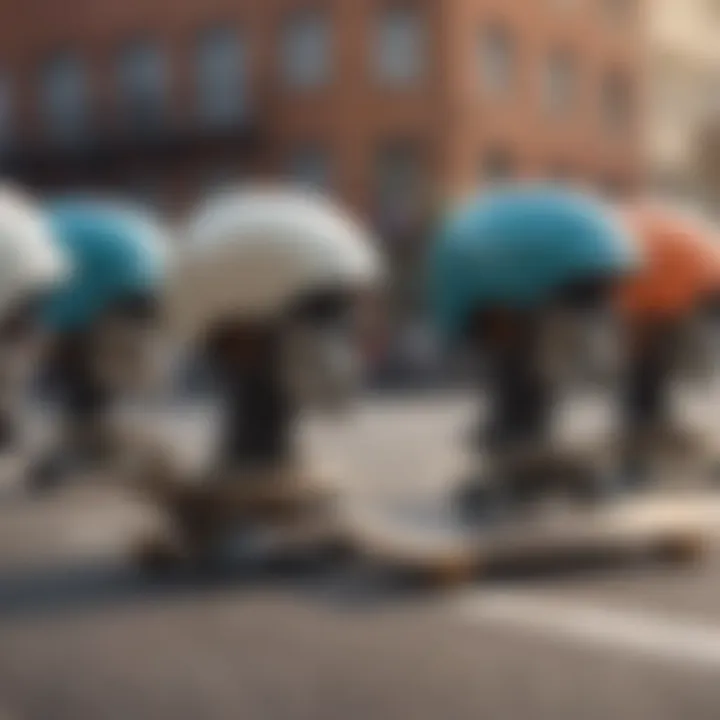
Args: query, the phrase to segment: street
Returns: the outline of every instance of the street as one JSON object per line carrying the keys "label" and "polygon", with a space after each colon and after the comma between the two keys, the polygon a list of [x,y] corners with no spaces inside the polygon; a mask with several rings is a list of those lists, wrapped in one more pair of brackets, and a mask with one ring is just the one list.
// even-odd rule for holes
{"label": "street", "polygon": [[[619,719],[646,720],[717,720],[720,700],[720,551],[698,566],[629,568],[487,581],[449,592],[415,592],[394,588],[348,571],[263,576],[251,573],[201,584],[155,582],[142,578],[127,561],[128,538],[142,526],[142,511],[105,488],[70,487],[55,497],[29,499],[10,486],[0,498],[0,719],[31,720],[237,718],[282,720],[478,718],[552,720]],[[459,466],[461,445],[476,414],[470,398],[456,396],[366,401],[351,419],[314,421],[305,442],[332,465],[341,468],[349,491],[388,504],[410,502],[414,496],[447,492]],[[162,414],[162,427],[184,452],[201,455],[213,426],[203,408]],[[570,431],[589,434],[603,427],[603,410],[589,401],[565,418]],[[714,416],[712,392],[692,407],[707,422]]]}

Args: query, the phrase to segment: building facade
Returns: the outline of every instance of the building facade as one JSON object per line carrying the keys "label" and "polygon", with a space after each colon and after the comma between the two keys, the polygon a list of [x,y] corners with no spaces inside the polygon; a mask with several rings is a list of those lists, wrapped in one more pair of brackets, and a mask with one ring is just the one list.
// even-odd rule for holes
{"label": "building facade", "polygon": [[710,125],[720,122],[720,100],[718,96],[720,81],[720,0],[654,0],[649,9],[649,41],[650,57],[648,79],[648,157],[653,186],[661,190],[702,202],[709,192],[704,186],[704,173],[702,168],[703,138]]}
{"label": "building facade", "polygon": [[44,190],[96,186],[131,192],[168,211],[180,209],[211,188],[248,176],[280,175],[327,188],[374,221],[388,236],[408,236],[427,210],[489,181],[518,176],[584,181],[620,192],[636,188],[643,180],[643,159],[641,150],[645,0],[62,0],[4,0],[0,9],[0,159],[5,173]]}

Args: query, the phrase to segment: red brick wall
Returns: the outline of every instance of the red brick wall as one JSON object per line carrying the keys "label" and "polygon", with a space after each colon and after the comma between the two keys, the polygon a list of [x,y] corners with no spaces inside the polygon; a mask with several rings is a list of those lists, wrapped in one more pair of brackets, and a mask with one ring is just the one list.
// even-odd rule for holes
{"label": "red brick wall", "polygon": [[[198,29],[221,22],[235,24],[251,42],[252,96],[257,108],[263,142],[257,170],[277,169],[295,143],[319,139],[333,151],[335,187],[349,203],[365,210],[371,206],[373,153],[382,140],[398,135],[415,137],[423,147],[428,173],[437,180],[439,195],[466,190],[476,184],[480,159],[487,148],[498,143],[510,147],[523,175],[543,175],[552,164],[565,163],[584,178],[636,182],[641,176],[638,135],[643,126],[640,113],[636,131],[621,139],[609,139],[599,124],[598,79],[609,66],[626,68],[640,89],[642,85],[641,21],[621,28],[608,26],[598,10],[599,0],[581,0],[586,10],[552,9],[552,0],[413,0],[426,11],[432,33],[426,81],[416,90],[390,92],[375,85],[369,67],[372,22],[376,9],[391,0],[62,0],[5,0],[0,7],[0,64],[19,82],[17,131],[31,136],[37,127],[33,84],[39,62],[53,50],[70,47],[81,51],[92,71],[95,123],[112,123],[114,103],[114,60],[123,40],[147,33],[165,45],[172,62],[172,112],[180,119],[193,110],[192,61]],[[277,65],[280,26],[291,9],[314,5],[325,5],[332,14],[335,69],[331,85],[319,93],[288,93],[278,78]],[[502,106],[484,101],[476,72],[476,39],[480,25],[491,19],[504,19],[513,29],[522,53],[520,83],[516,95]],[[540,111],[539,67],[550,46],[560,42],[575,49],[582,62],[582,99],[572,122],[549,122]],[[184,162],[166,177],[161,168],[153,168],[178,205],[191,199],[201,178],[220,157]],[[643,0],[636,0],[641,14]]]}
{"label": "red brick wall", "polygon": [[[549,1],[455,0],[448,43],[451,58],[446,72],[454,78],[450,115],[453,132],[447,134],[450,182],[462,187],[474,184],[482,151],[496,144],[509,147],[517,158],[521,174],[529,176],[544,175],[553,164],[562,163],[576,169],[578,176],[590,179],[616,177],[634,184],[640,177],[639,134],[642,130],[642,114],[638,114],[637,128],[621,139],[608,137],[601,126],[598,87],[603,72],[610,67],[625,68],[641,94],[643,46],[640,19],[636,27],[629,26],[619,33],[602,19],[598,10],[599,0],[581,0],[582,9],[551,10]],[[495,20],[512,28],[520,47],[520,75],[518,91],[507,102],[497,103],[484,98],[479,86],[475,56],[478,27]],[[550,49],[557,46],[571,49],[579,59],[581,78],[578,106],[573,116],[559,122],[544,116],[541,103],[540,68]]]}

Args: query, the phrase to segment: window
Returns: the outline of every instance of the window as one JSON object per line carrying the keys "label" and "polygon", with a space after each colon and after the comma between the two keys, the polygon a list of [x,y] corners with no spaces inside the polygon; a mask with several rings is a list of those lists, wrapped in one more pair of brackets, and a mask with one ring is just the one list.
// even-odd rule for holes
{"label": "window", "polygon": [[391,234],[403,232],[413,225],[422,210],[425,197],[425,176],[422,158],[416,143],[405,139],[399,139],[383,143],[378,149],[375,161],[375,205],[383,231]]}
{"label": "window", "polygon": [[602,5],[601,9],[602,13],[610,25],[618,27],[622,26],[632,20],[633,15],[635,11],[635,0],[598,0]]}
{"label": "window", "polygon": [[49,59],[43,68],[40,87],[41,95],[41,111],[48,134],[55,140],[63,142],[76,140],[82,137],[86,129],[87,96],[85,68],[78,57],[70,53],[61,53]]}
{"label": "window", "polygon": [[375,71],[379,80],[385,84],[396,86],[415,84],[422,76],[424,71],[426,47],[426,34],[422,16],[414,6],[396,5],[385,9],[378,19],[374,46],[370,49],[375,63]]}
{"label": "window", "polygon": [[245,108],[246,70],[246,57],[244,44],[234,31],[229,28],[217,27],[204,32],[199,39],[197,54],[197,81],[198,103],[201,117],[206,123],[214,125],[231,123],[239,118]]}
{"label": "window", "polygon": [[572,110],[577,86],[577,71],[574,57],[571,52],[564,50],[558,50],[551,54],[546,65],[544,84],[544,104],[547,111],[551,114],[557,116],[567,114]]}
{"label": "window", "polygon": [[155,129],[161,124],[166,108],[166,66],[165,59],[158,47],[148,41],[134,41],[122,51],[119,64],[119,81],[121,100],[121,110],[125,122],[134,129],[141,130]]}
{"label": "window", "polygon": [[326,16],[318,11],[306,11],[294,16],[288,23],[283,34],[282,57],[282,69],[285,80],[291,87],[299,89],[311,89],[320,87],[326,84],[330,77],[330,28]]}
{"label": "window", "polygon": [[288,166],[288,174],[292,182],[315,189],[324,190],[328,189],[330,184],[330,163],[328,155],[324,148],[318,145],[310,144],[298,148],[290,155]]}
{"label": "window", "polygon": [[12,94],[11,81],[7,75],[0,73],[0,148],[4,147],[8,142],[11,134],[12,112]]}
{"label": "window", "polygon": [[578,11],[583,8],[584,0],[549,0],[549,3],[553,9],[561,12]]}
{"label": "window", "polygon": [[515,174],[515,161],[510,151],[504,148],[492,148],[483,156],[481,171],[482,181],[486,183],[495,184],[506,182],[511,180]]}
{"label": "window", "polygon": [[609,132],[616,134],[624,134],[629,130],[632,122],[633,104],[631,84],[622,72],[612,71],[604,79],[601,92],[602,112],[603,124]]}
{"label": "window", "polygon": [[479,54],[480,71],[483,87],[492,94],[498,95],[507,93],[511,88],[514,79],[515,69],[515,52],[514,41],[507,30],[497,25],[484,30],[481,35]]}

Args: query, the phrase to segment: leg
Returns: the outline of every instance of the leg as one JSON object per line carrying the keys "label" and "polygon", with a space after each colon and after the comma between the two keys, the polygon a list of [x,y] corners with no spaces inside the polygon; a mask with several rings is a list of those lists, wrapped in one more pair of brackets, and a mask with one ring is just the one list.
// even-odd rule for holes
{"label": "leg", "polygon": [[661,431],[669,427],[670,404],[669,391],[670,367],[670,349],[667,343],[662,341],[662,335],[657,328],[653,334],[635,347],[626,375],[623,393],[623,415],[621,422],[624,429],[624,437],[622,455],[622,472],[625,484],[630,487],[642,487],[650,481],[658,449],[665,449]]}
{"label": "leg", "polygon": [[11,451],[16,446],[18,439],[18,435],[17,428],[12,409],[4,408],[0,408],[0,453]]}
{"label": "leg", "polygon": [[60,486],[74,474],[83,472],[92,467],[104,464],[115,450],[111,417],[113,399],[110,394],[95,386],[85,377],[67,378],[67,387],[60,401],[60,432],[55,445],[30,468],[29,485],[35,491],[46,491]]}
{"label": "leg", "polygon": [[[521,325],[514,334],[505,338],[509,342],[488,344],[488,395],[489,407],[487,424],[483,436],[478,438],[478,451],[485,453],[489,461],[483,477],[470,478],[461,489],[459,500],[463,513],[488,519],[504,517],[508,512],[526,506],[537,489],[541,489],[547,481],[543,472],[531,472],[528,449],[547,444],[552,412],[552,392],[548,378],[543,376],[536,352],[536,328]],[[527,481],[528,474],[534,474],[532,482]]]}

